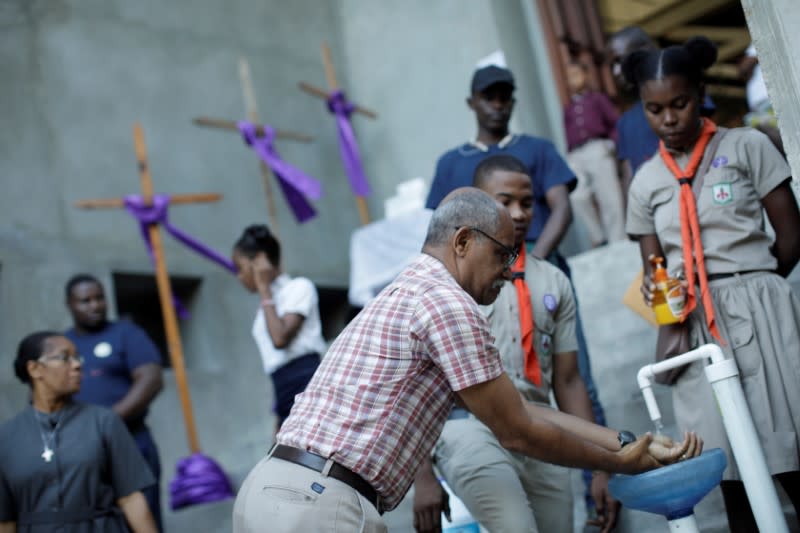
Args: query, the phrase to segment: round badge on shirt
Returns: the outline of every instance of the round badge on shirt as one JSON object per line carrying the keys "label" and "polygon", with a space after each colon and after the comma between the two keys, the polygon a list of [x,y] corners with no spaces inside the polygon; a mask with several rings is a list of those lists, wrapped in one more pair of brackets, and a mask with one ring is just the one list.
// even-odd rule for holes
{"label": "round badge on shirt", "polygon": [[101,342],[95,346],[93,352],[96,357],[101,358],[106,358],[112,354],[112,346],[107,342]]}
{"label": "round badge on shirt", "polygon": [[543,303],[546,309],[552,314],[556,309],[558,304],[556,297],[552,294],[547,293],[543,297]]}

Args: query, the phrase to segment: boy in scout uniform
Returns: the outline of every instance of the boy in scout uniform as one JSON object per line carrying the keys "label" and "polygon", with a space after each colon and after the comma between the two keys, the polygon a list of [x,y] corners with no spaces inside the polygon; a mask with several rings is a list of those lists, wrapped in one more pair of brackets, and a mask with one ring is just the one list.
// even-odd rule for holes
{"label": "boy in scout uniform", "polygon": [[[558,268],[525,252],[524,241],[533,213],[533,194],[528,170],[518,159],[508,155],[495,155],[484,160],[476,169],[473,185],[490,194],[507,207],[514,221],[515,244],[523,250],[512,269],[512,281],[505,283],[496,301],[483,309],[489,319],[505,371],[525,400],[549,405],[552,392],[560,410],[590,421],[594,420],[589,396],[578,372],[575,327],[576,304],[569,280]],[[434,450],[434,461],[440,473],[477,520],[489,531],[518,532],[573,531],[573,501],[569,469],[508,451],[500,445],[491,430],[464,409],[455,407]],[[418,531],[433,530],[432,524],[447,506],[444,494],[429,464],[421,467],[415,482],[415,525]],[[607,531],[614,526],[618,505],[608,494],[606,473],[596,472],[592,484],[592,492],[597,505],[597,523]]]}

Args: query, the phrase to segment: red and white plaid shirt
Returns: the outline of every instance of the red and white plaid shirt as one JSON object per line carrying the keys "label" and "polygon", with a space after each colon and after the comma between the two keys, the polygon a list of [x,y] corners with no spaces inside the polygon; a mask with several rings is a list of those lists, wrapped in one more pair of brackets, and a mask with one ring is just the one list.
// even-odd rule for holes
{"label": "red and white plaid shirt", "polygon": [[386,510],[392,510],[405,495],[423,458],[429,455],[443,427],[453,402],[453,392],[497,378],[504,371],[487,321],[474,300],[462,289],[440,261],[422,253],[354,319],[333,343],[305,391],[297,397],[293,408],[277,437],[279,443],[329,457],[363,477],[382,496]]}

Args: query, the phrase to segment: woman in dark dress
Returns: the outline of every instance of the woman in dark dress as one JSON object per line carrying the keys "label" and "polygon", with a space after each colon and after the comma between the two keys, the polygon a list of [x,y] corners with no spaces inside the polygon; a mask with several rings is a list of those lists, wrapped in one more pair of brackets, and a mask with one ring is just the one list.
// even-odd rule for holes
{"label": "woman in dark dress", "polygon": [[124,425],[117,415],[108,409],[74,402],[70,397],[80,389],[81,359],[72,342],[58,332],[38,332],[28,336],[20,343],[14,364],[16,376],[31,387],[31,404],[16,416],[0,426],[0,533],[40,533],[56,531],[67,533],[123,532],[156,533],[156,527],[141,489],[154,483],[153,477]]}

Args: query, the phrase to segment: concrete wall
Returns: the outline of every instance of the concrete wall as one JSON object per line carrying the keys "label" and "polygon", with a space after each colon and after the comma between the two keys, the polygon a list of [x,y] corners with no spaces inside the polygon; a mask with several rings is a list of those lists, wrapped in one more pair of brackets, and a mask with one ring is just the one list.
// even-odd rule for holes
{"label": "concrete wall", "polygon": [[[280,227],[287,269],[326,286],[347,286],[349,237],[359,220],[339,159],[335,127],[323,104],[295,89],[299,80],[325,86],[319,42],[330,43],[340,82],[353,100],[379,111],[379,120],[353,119],[374,193],[368,201],[374,218],[382,216],[384,198],[393,194],[396,183],[418,175],[430,179],[438,154],[474,135],[473,118],[463,102],[475,61],[503,46],[513,67],[525,70],[520,90],[535,94],[540,63],[522,65],[533,34],[528,3],[445,0],[433,3],[414,0],[397,5],[355,1],[202,0],[163,2],[156,0],[5,0],[0,5],[0,114],[4,118],[0,136],[0,359],[0,422],[24,407],[28,391],[13,378],[11,363],[19,338],[35,329],[68,327],[69,321],[63,302],[63,284],[74,272],[89,271],[102,278],[113,301],[112,272],[152,273],[136,225],[121,211],[81,211],[71,206],[77,199],[135,194],[139,187],[131,136],[132,122],[143,123],[156,190],[167,193],[218,191],[226,195],[221,203],[173,208],[170,220],[225,255],[245,224],[268,219],[256,159],[235,134],[195,127],[190,119],[202,115],[236,119],[245,113],[236,65],[240,56],[248,57],[262,118],[277,127],[297,130],[316,136],[313,145],[279,142],[282,155],[323,182],[327,196],[316,204],[320,217],[299,227],[279,198]],[[237,485],[269,446],[272,434],[271,391],[248,331],[257,303],[227,272],[198,258],[165,236],[167,261],[172,274],[194,276],[203,280],[191,306],[192,317],[181,325],[200,441],[205,453],[220,461]],[[177,459],[188,452],[173,378],[167,372],[166,387],[153,406],[149,420],[161,449],[165,489]],[[166,514],[169,531],[229,531],[231,502]],[[553,131],[544,119],[547,102],[526,97],[519,105],[515,124],[532,132]],[[509,24],[516,12],[528,17]]]}
{"label": "concrete wall", "polygon": [[[800,24],[800,4],[791,0],[773,0],[769,2],[761,2],[754,0],[741,0],[750,33],[759,56],[759,61],[770,98],[778,118],[778,124],[793,176],[800,177],[800,60],[797,56],[786,52],[797,50],[800,46],[800,34],[796,31]],[[796,195],[800,195],[800,182],[794,178],[793,183]]]}

